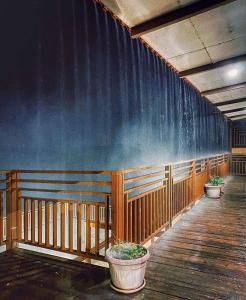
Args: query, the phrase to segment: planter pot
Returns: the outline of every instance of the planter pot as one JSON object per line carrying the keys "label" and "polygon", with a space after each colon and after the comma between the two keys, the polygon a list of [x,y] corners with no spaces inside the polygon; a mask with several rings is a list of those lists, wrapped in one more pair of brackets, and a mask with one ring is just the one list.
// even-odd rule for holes
{"label": "planter pot", "polygon": [[206,192],[207,197],[212,198],[219,198],[221,194],[221,190],[222,186],[220,185],[216,186],[208,184],[205,184]]}
{"label": "planter pot", "polygon": [[142,289],[145,285],[144,274],[145,276],[146,263],[150,255],[148,249],[146,255],[142,257],[137,259],[127,260],[123,260],[114,258],[111,253],[111,249],[106,250],[106,259],[109,263],[111,278],[111,287],[115,290],[123,293],[127,293],[127,294],[136,292]]}

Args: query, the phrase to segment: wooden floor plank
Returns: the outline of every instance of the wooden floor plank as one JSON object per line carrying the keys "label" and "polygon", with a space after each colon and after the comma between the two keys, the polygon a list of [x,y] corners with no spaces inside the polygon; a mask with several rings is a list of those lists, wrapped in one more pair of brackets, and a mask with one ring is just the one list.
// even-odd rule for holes
{"label": "wooden floor plank", "polygon": [[188,299],[246,299],[246,222],[246,196],[246,182],[245,178],[233,177],[224,190],[224,196],[220,199],[209,199],[204,197],[190,210],[180,218],[173,228],[162,234],[158,240],[154,243],[150,249],[151,255],[148,265],[146,276],[148,280],[147,288],[164,292],[169,291],[173,296],[184,297]]}

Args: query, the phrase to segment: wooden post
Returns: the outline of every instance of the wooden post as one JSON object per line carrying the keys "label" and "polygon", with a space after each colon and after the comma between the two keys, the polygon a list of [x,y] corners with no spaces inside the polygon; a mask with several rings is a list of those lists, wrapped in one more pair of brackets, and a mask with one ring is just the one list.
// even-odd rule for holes
{"label": "wooden post", "polygon": [[11,172],[7,174],[6,179],[7,190],[6,195],[6,207],[7,233],[7,250],[12,249],[16,247],[17,239],[17,207],[18,187],[18,183],[14,180],[18,177],[16,172]]}
{"label": "wooden post", "polygon": [[112,232],[113,242],[122,241],[126,240],[125,239],[124,232],[125,232],[124,227],[125,226],[124,221],[124,210],[125,212],[124,205],[124,175],[122,171],[113,171],[112,174]]}
{"label": "wooden post", "polygon": [[197,161],[193,160],[191,165],[192,167],[192,201],[195,201],[196,199],[196,162]]}
{"label": "wooden post", "polygon": [[167,198],[168,206],[168,213],[169,227],[173,226],[172,225],[173,209],[172,201],[173,191],[173,182],[172,171],[172,167],[171,165],[167,165],[165,168],[165,171],[169,173],[166,174],[167,182],[167,190],[168,200]]}

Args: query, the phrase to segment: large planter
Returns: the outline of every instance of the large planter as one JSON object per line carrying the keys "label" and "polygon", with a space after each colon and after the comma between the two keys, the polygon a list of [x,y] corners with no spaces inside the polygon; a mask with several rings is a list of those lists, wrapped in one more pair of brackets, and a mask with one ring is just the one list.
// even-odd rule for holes
{"label": "large planter", "polygon": [[142,289],[146,285],[144,277],[145,275],[146,263],[150,255],[148,249],[146,254],[143,257],[129,260],[117,259],[112,256],[110,249],[106,250],[106,259],[109,263],[111,278],[111,287],[115,290],[122,293],[127,293],[127,294],[136,292]]}
{"label": "large planter", "polygon": [[221,190],[222,186],[220,185],[215,185],[205,184],[206,192],[207,197],[212,198],[219,198],[221,194]]}

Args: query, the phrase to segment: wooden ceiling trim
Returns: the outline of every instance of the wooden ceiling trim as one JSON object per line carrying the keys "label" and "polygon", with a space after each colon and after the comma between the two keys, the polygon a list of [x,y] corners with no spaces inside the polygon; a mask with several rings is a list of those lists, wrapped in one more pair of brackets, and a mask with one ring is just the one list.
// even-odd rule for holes
{"label": "wooden ceiling trim", "polygon": [[221,111],[221,113],[225,114],[237,112],[244,111],[246,112],[246,107],[242,107],[242,108],[231,109],[229,110]]}
{"label": "wooden ceiling trim", "polygon": [[235,104],[239,103],[244,102],[246,101],[246,98],[237,98],[239,99],[228,100],[230,101],[225,101],[217,103],[213,103],[214,105],[218,107],[219,106],[227,105],[231,104]]}
{"label": "wooden ceiling trim", "polygon": [[246,82],[242,82],[242,83],[233,84],[231,85],[225,86],[218,88],[213,89],[204,91],[201,91],[202,96],[206,96],[215,94],[223,92],[230,91],[232,90],[246,87]]}
{"label": "wooden ceiling trim", "polygon": [[246,54],[244,54],[242,55],[230,58],[213,63],[204,65],[179,72],[179,76],[182,77],[198,74],[208,71],[223,67],[228,65],[241,62],[246,61]]}
{"label": "wooden ceiling trim", "polygon": [[246,114],[241,114],[243,115],[237,115],[232,117],[228,117],[232,120],[236,119],[240,117],[240,120],[242,116],[242,118],[246,118]]}
{"label": "wooden ceiling trim", "polygon": [[205,1],[201,0],[191,4],[177,9],[168,13],[156,17],[150,20],[144,22],[131,28],[131,35],[133,38],[137,38],[143,35],[157,30],[165,27],[179,22],[195,16],[221,6],[232,2],[237,0],[209,0]]}

